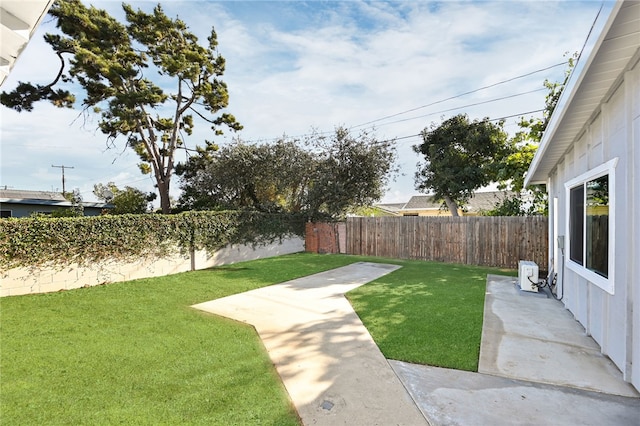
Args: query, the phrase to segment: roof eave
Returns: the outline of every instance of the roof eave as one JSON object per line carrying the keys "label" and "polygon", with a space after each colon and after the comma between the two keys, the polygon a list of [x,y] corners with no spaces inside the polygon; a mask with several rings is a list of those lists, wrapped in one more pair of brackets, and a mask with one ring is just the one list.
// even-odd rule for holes
{"label": "roof eave", "polygon": [[[541,142],[531,163],[524,181],[524,187],[534,184],[543,184],[547,182],[548,174],[555,166],[560,159],[561,155],[549,155],[549,148],[568,111],[586,76],[607,34],[614,22],[624,1],[617,1],[613,3],[604,2],[600,14],[593,27],[582,54],[589,52],[585,61],[579,59],[560,97],[542,138]],[[551,166],[543,169],[541,165],[551,162]],[[573,140],[564,143],[568,146]],[[577,132],[574,137],[581,132]]]}
{"label": "roof eave", "polygon": [[[43,205],[47,206],[68,207],[72,207],[75,205],[69,201],[53,200],[31,199],[20,199],[0,198],[0,204],[8,204],[31,205]],[[110,209],[114,208],[114,205],[109,203],[87,202],[82,202],[81,205],[86,208],[97,208]]]}
{"label": "roof eave", "polygon": [[[11,71],[16,61],[27,45],[38,27],[54,2],[54,0],[30,0],[32,1],[12,2],[6,2],[0,5],[0,30],[7,39],[3,44],[0,54],[1,58],[0,63],[0,86],[2,85]],[[33,11],[33,13],[27,13],[28,19],[22,15],[28,11]]]}

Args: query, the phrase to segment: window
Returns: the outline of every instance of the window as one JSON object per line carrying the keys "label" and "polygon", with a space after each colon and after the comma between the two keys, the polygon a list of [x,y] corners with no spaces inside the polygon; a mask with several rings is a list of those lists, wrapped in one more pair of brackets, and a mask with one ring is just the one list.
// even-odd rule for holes
{"label": "window", "polygon": [[8,218],[12,217],[12,211],[10,210],[0,210],[0,218]]}
{"label": "window", "polygon": [[572,243],[570,253],[570,259],[578,264],[583,265],[583,238],[582,238],[584,226],[584,185],[582,184],[579,186],[570,189],[570,213],[569,222],[570,226],[569,230]]}
{"label": "window", "polygon": [[586,268],[608,278],[608,252],[609,204],[608,181],[608,175],[604,175],[586,183],[586,204],[585,208],[586,230],[585,237],[586,251]]}
{"label": "window", "polygon": [[614,159],[566,183],[567,198],[569,202],[567,219],[569,260],[566,264],[568,268],[578,273],[610,294],[614,294],[613,269],[609,267],[613,257],[613,228],[615,167],[618,159]]}

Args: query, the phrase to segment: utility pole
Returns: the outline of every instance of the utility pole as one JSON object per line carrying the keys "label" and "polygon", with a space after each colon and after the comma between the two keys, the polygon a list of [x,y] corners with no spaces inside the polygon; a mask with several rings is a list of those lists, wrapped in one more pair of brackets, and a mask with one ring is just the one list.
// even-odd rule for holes
{"label": "utility pole", "polygon": [[65,187],[65,174],[64,172],[65,168],[70,169],[74,169],[74,167],[62,165],[53,165],[50,167],[57,168],[61,168],[62,170],[62,192],[64,196],[66,194]]}

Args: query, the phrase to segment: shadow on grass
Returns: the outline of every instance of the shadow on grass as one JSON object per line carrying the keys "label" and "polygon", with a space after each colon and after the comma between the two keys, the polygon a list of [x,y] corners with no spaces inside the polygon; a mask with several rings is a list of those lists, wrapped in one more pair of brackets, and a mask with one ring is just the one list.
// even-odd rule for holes
{"label": "shadow on grass", "polygon": [[347,297],[380,348],[387,358],[422,364],[472,371],[477,371],[482,330],[484,299],[487,273],[501,273],[499,269],[418,261],[401,262],[403,267],[395,272],[348,293]]}
{"label": "shadow on grass", "polygon": [[[390,421],[394,415],[387,414],[410,409],[403,398],[397,398],[397,395],[404,395],[400,384],[384,357],[365,331],[358,316],[352,312],[341,312],[333,318],[307,324],[298,324],[284,331],[276,333],[259,333],[267,344],[274,363],[296,405],[304,424],[323,423],[322,418],[332,418],[337,424],[346,419],[351,424],[373,424],[373,419],[386,418]],[[370,408],[366,412],[354,408],[362,405]]]}
{"label": "shadow on grass", "polygon": [[[387,424],[393,420],[394,409],[410,411],[413,406],[407,407],[404,389],[344,295],[345,291],[387,272],[371,265],[354,265],[329,271],[321,275],[288,281],[282,284],[196,305],[197,309],[228,317],[253,325],[261,338],[305,424],[314,424],[325,415],[331,417],[334,423],[369,424],[385,419],[381,424]],[[357,408],[363,405],[370,408],[364,411]]]}
{"label": "shadow on grass", "polygon": [[[400,262],[360,257],[298,254],[260,260],[206,270],[50,294],[11,297],[2,300],[2,356],[0,360],[3,424],[98,423],[111,419],[113,423],[190,423],[231,424],[235,421],[275,425],[283,418],[290,418],[289,408],[273,378],[271,366],[256,339],[242,327],[198,315],[188,307],[194,304],[289,280],[362,260],[401,264],[402,269],[368,285],[349,295],[365,324],[388,358],[438,365],[437,361],[402,353],[404,345],[419,354],[431,348],[432,331],[423,328],[439,316],[455,317],[434,307],[446,299],[438,289],[451,286],[451,278],[424,262]],[[465,297],[449,304],[465,311]],[[337,329],[331,339],[351,338]],[[435,328],[449,329],[449,337],[456,338],[451,327],[443,325]],[[467,272],[467,278],[482,275],[479,271]],[[321,379],[330,382],[336,378],[328,376]]]}

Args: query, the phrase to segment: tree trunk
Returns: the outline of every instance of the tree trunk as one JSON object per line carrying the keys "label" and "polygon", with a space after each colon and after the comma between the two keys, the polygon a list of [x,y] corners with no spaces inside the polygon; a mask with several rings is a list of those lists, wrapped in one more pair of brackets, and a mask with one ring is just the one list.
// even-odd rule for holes
{"label": "tree trunk", "polygon": [[166,182],[157,182],[157,186],[160,198],[160,203],[161,209],[163,214],[171,214],[171,208],[169,194],[169,183],[165,181]]}
{"label": "tree trunk", "polygon": [[456,202],[448,196],[444,196],[445,203],[446,203],[453,217],[457,217],[459,216],[458,211],[458,207]]}

